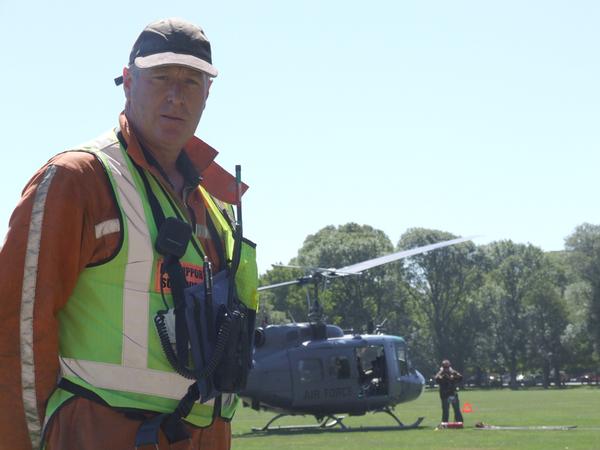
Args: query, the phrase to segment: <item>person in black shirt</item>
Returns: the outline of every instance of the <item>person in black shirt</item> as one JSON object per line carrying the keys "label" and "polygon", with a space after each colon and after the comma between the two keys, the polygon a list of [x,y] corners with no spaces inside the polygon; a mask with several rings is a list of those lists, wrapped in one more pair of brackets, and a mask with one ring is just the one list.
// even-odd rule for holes
{"label": "person in black shirt", "polygon": [[452,404],[454,414],[455,422],[463,422],[463,418],[460,409],[460,404],[458,394],[458,389],[457,385],[462,379],[462,375],[451,367],[450,362],[448,359],[442,361],[442,366],[434,378],[439,385],[439,390],[442,407],[442,422],[447,424],[449,415],[449,405]]}

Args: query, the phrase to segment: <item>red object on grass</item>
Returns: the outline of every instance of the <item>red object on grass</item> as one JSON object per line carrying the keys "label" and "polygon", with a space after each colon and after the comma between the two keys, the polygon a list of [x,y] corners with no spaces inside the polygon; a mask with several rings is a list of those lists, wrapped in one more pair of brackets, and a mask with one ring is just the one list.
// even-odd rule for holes
{"label": "red object on grass", "polygon": [[452,429],[462,429],[463,427],[463,422],[442,422],[439,427],[440,428],[445,429],[443,428]]}

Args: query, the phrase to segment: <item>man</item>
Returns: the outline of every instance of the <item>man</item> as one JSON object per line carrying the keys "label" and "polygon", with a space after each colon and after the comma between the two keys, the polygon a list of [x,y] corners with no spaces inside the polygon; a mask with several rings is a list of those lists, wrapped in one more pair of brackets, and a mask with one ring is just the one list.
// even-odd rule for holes
{"label": "man", "polygon": [[454,414],[455,422],[463,422],[463,418],[460,409],[460,404],[458,394],[458,389],[457,385],[462,379],[462,375],[451,367],[449,360],[446,359],[442,361],[442,365],[435,377],[436,382],[439,384],[439,390],[442,407],[442,423],[447,423],[449,418],[449,404],[452,404]]}
{"label": "man", "polygon": [[[194,235],[177,262],[188,286],[200,284],[204,277],[203,264],[210,262],[215,273],[229,269],[235,254],[233,206],[246,188],[214,161],[217,152],[194,135],[208,97],[210,85],[218,72],[212,64],[210,44],[201,28],[180,19],[166,19],[147,25],[133,46],[128,65],[114,82],[124,85],[126,103],[117,127],[89,144],[55,156],[33,176],[11,218],[9,231],[0,253],[0,282],[3,287],[3,321],[0,334],[0,449],[36,449],[44,442],[47,450],[128,449],[141,448],[138,438],[144,425],[151,423],[157,442],[147,448],[230,449],[230,424],[238,399],[226,394],[203,403],[189,403],[190,410],[183,414],[185,426],[173,412],[193,381],[182,377],[166,357],[154,324],[157,316],[175,305],[175,283],[164,269],[170,256],[159,252],[157,240],[166,218],[176,218]],[[254,248],[244,240],[235,279],[235,293],[252,314],[255,310],[257,276]]]}

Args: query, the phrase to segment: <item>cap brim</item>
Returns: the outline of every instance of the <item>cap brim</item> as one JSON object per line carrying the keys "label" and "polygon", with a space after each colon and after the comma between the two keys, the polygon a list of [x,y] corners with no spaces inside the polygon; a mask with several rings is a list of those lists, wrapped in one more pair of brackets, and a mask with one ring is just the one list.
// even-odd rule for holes
{"label": "cap brim", "polygon": [[184,66],[204,72],[212,77],[216,77],[218,73],[217,69],[209,63],[201,59],[191,55],[169,52],[164,52],[150,55],[143,57],[136,57],[133,64],[142,69],[167,65],[175,65]]}

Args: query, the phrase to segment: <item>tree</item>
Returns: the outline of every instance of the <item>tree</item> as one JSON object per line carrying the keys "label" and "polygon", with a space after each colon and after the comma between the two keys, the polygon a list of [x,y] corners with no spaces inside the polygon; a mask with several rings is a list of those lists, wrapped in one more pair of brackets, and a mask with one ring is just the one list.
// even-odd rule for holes
{"label": "tree", "polygon": [[532,362],[537,362],[542,369],[544,387],[548,387],[550,374],[553,369],[555,380],[555,386],[561,386],[560,372],[567,359],[568,355],[564,344],[564,338],[568,323],[568,315],[563,295],[564,291],[561,281],[565,279],[563,272],[557,265],[552,263],[548,255],[544,255],[538,271],[531,277],[528,291],[525,295],[525,317],[527,325],[526,341],[528,345],[528,363],[531,368]]}
{"label": "tree", "polygon": [[578,226],[571,235],[567,237],[565,246],[567,251],[571,252],[571,261],[580,278],[590,284],[590,295],[588,307],[588,332],[595,348],[596,355],[600,354],[600,226],[586,223]]}
{"label": "tree", "polygon": [[[402,278],[407,282],[407,291],[410,295],[411,311],[416,322],[421,328],[418,333],[420,340],[429,339],[433,353],[429,353],[428,367],[436,367],[441,359],[449,358],[460,371],[474,348],[477,324],[474,323],[478,308],[472,295],[482,282],[477,266],[476,250],[473,243],[467,242],[461,244],[443,248],[421,255],[414,256],[405,262]],[[455,238],[451,233],[414,227],[402,235],[398,243],[397,250],[412,248]],[[427,345],[420,341],[422,348]]]}
{"label": "tree", "polygon": [[565,292],[565,302],[568,313],[569,321],[563,336],[563,343],[566,349],[568,356],[567,366],[569,373],[580,375],[586,372],[597,370],[598,364],[598,357],[594,362],[594,346],[592,341],[589,337],[588,326],[588,318],[589,304],[591,296],[591,289],[589,284],[581,279],[580,281],[569,284]]}
{"label": "tree", "polygon": [[[257,319],[257,325],[275,324],[285,322],[285,316],[291,321],[305,321],[307,312],[307,305],[304,290],[294,286],[284,286],[278,288],[260,291],[260,307]],[[265,286],[285,282],[295,279],[305,274],[302,270],[275,266],[260,277],[259,282],[261,286]]]}
{"label": "tree", "polygon": [[[389,276],[389,267],[382,266],[365,271],[361,276],[350,276],[339,278],[330,282],[323,294],[325,310],[331,321],[343,327],[358,330],[365,329],[369,320],[377,322],[386,317],[393,320],[396,316],[394,309],[394,289],[393,278]],[[370,226],[349,223],[338,227],[327,226],[314,235],[307,237],[294,262],[303,266],[338,268],[392,253],[393,249],[392,243],[383,231],[374,229]]]}
{"label": "tree", "polygon": [[495,337],[497,351],[503,360],[503,364],[509,368],[511,386],[517,386],[516,378],[518,364],[524,359],[526,347],[525,343],[528,336],[527,329],[525,302],[527,295],[531,294],[536,280],[543,267],[544,255],[542,250],[531,245],[516,244],[509,240],[491,243],[485,249],[491,269],[489,273],[487,282],[496,285],[494,310],[496,319],[492,324],[491,332]]}
{"label": "tree", "polygon": [[567,314],[567,324],[561,338],[564,354],[563,365],[568,374],[578,375],[598,369],[598,353],[594,361],[594,346],[589,334],[588,329],[591,294],[591,285],[580,276],[579,269],[573,262],[574,251],[564,251],[546,252],[547,257],[558,269],[558,283],[562,302]]}
{"label": "tree", "polygon": [[[339,268],[393,252],[393,246],[386,234],[367,225],[349,223],[338,227],[328,226],[307,237],[297,256],[291,260],[289,264],[307,268],[303,270],[292,270],[285,268],[276,268],[268,272],[262,281],[263,284],[272,284],[293,279],[306,274],[313,268]],[[369,320],[376,322],[387,318],[386,326],[393,325],[402,314],[396,310],[398,303],[394,299],[395,281],[386,265],[365,271],[361,276],[348,276],[325,282],[326,289],[319,292],[319,299],[329,320],[334,323],[348,329],[361,330],[367,327]],[[296,320],[299,316],[305,318],[307,313],[306,298],[299,288],[292,286],[265,291],[273,294],[268,294],[277,309],[285,307],[294,313]],[[311,285],[309,294],[314,297]]]}

